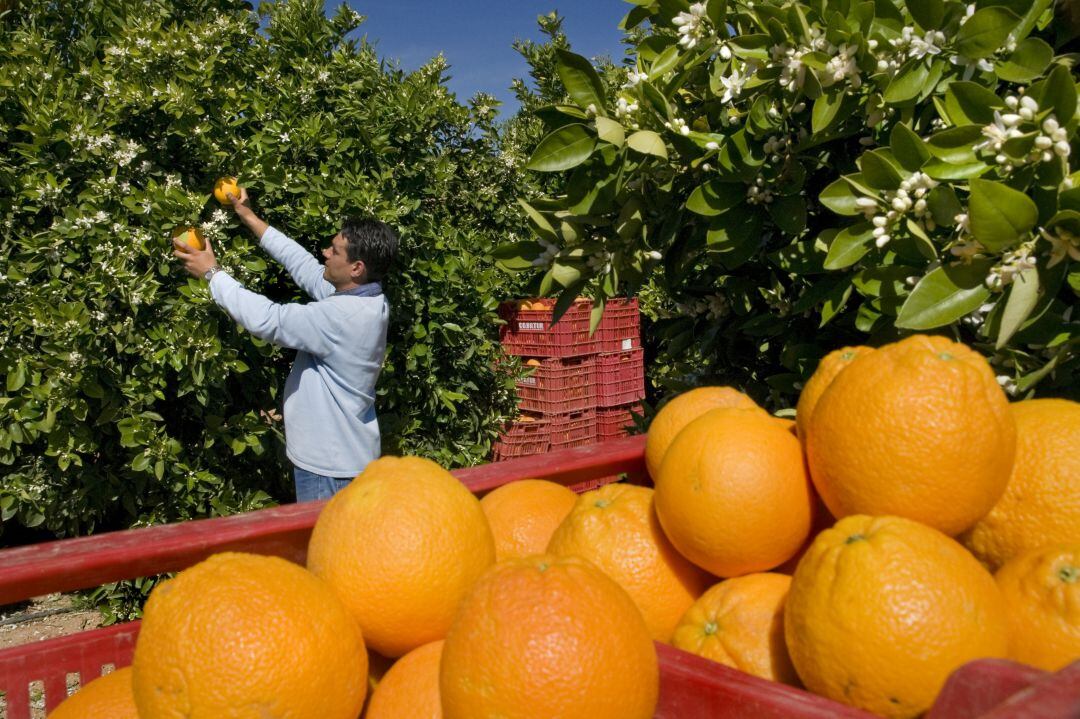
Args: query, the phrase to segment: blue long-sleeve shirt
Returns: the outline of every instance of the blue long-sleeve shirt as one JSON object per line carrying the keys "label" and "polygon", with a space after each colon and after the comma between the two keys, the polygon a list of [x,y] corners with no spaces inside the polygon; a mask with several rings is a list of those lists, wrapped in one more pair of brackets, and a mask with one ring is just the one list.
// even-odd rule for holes
{"label": "blue long-sleeve shirt", "polygon": [[298,467],[324,476],[353,477],[380,454],[380,434],[374,405],[375,388],[385,354],[389,307],[381,290],[375,297],[335,292],[334,286],[323,278],[323,267],[309,252],[272,226],[265,231],[259,244],[289,271],[295,282],[316,301],[305,304],[279,304],[246,289],[226,272],[215,273],[210,284],[211,295],[217,304],[250,333],[274,344],[298,350],[285,386],[283,409],[287,457]]}

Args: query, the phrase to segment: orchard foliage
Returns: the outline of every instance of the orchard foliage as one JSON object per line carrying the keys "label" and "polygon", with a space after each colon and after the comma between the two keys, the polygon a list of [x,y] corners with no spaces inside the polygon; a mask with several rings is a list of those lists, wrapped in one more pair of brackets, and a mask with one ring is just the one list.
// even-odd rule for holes
{"label": "orchard foliage", "polygon": [[268,263],[254,240],[210,195],[216,177],[238,174],[260,215],[314,251],[326,246],[347,213],[372,214],[401,230],[400,263],[385,284],[393,307],[387,362],[377,400],[385,451],[418,453],[450,465],[481,461],[490,445],[496,420],[514,405],[507,378],[493,369],[495,304],[514,290],[491,262],[489,249],[515,229],[515,172],[498,155],[491,103],[481,96],[470,108],[459,104],[444,86],[446,65],[440,56],[412,74],[384,65],[371,47],[349,35],[363,19],[345,6],[328,18],[317,0],[250,5],[219,0],[88,0],[84,2],[24,2],[0,21],[0,294],[5,311],[0,319],[0,508],[5,523],[66,534],[231,512],[292,498],[281,438],[279,394],[293,354],[261,343],[235,326],[211,301],[204,283],[190,280],[171,256],[169,238],[175,227],[202,226],[223,264],[248,287],[281,302],[305,300],[276,264]]}
{"label": "orchard foliage", "polygon": [[[600,299],[639,290],[654,318],[662,382],[733,381],[777,407],[791,406],[797,391],[825,351],[846,344],[877,344],[912,331],[944,332],[987,353],[1007,391],[1015,395],[1076,393],[1080,318],[1073,316],[1080,289],[1080,175],[1077,171],[1077,56],[1055,49],[1051,0],[909,0],[706,0],[636,0],[623,22],[631,57],[625,69],[597,71],[587,59],[554,47],[564,96],[548,91],[548,105],[537,110],[547,129],[527,167],[561,178],[553,191],[525,202],[532,238],[499,248],[502,266],[533,274],[536,289],[569,298],[585,291]],[[615,76],[623,82],[614,99],[607,90]]]}

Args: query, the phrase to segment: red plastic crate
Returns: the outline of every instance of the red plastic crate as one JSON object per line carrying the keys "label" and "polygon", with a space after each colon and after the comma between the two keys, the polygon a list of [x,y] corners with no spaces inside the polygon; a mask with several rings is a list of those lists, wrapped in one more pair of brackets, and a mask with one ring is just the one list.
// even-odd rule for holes
{"label": "red plastic crate", "polygon": [[519,309],[517,302],[507,302],[500,305],[499,314],[508,323],[500,328],[500,340],[506,352],[514,355],[534,357],[575,357],[595,354],[599,347],[599,331],[591,338],[589,332],[592,305],[590,301],[577,302],[553,325],[553,301],[535,300],[549,305],[544,310]]}
{"label": "red plastic crate", "polygon": [[593,408],[577,412],[551,416],[550,421],[549,441],[551,450],[556,450],[593,444],[596,440],[596,412]]}
{"label": "red plastic crate", "polygon": [[645,397],[643,350],[637,349],[626,352],[604,353],[598,356],[596,365],[597,407],[611,407],[629,404],[641,400]]}
{"label": "red plastic crate", "polygon": [[[310,533],[326,500],[282,506],[223,518],[191,521],[0,550],[0,605],[54,592],[90,587],[122,579],[181,570],[221,551],[243,551],[280,556],[303,565]],[[659,643],[660,695],[654,719],[727,719],[746,716],[755,719],[873,719],[871,715],[799,689],[767,681]],[[1080,661],[1052,674],[1000,660],[979,660],[960,667],[949,679],[927,717],[931,719],[1009,719],[1080,716]],[[140,623],[134,622],[0,650],[0,692],[6,692],[7,719],[28,719],[28,684],[43,682],[45,708],[50,711],[64,698],[67,673],[95,678],[104,664],[129,665]],[[469,489],[478,495],[507,483],[526,478],[548,479],[571,487],[626,472],[633,483],[648,483],[643,456],[646,436],[638,435],[604,443],[452,471]]]}
{"label": "red plastic crate", "polygon": [[630,434],[629,428],[634,425],[632,413],[641,414],[641,405],[638,401],[629,405],[613,407],[597,408],[597,438],[600,442],[625,436]]}
{"label": "red plastic crate", "polygon": [[542,453],[548,451],[549,445],[550,421],[541,417],[535,417],[525,421],[520,419],[511,421],[506,424],[503,432],[493,446],[493,461]]}
{"label": "red plastic crate", "polygon": [[599,337],[599,352],[618,352],[641,348],[641,328],[638,298],[612,298],[605,303],[603,316],[597,330]]}
{"label": "red plastic crate", "polygon": [[571,358],[550,358],[542,360],[530,375],[519,379],[516,384],[519,399],[518,405],[521,410],[537,412],[547,415],[573,412],[594,407],[596,399],[596,388],[593,381],[596,360],[594,356]]}

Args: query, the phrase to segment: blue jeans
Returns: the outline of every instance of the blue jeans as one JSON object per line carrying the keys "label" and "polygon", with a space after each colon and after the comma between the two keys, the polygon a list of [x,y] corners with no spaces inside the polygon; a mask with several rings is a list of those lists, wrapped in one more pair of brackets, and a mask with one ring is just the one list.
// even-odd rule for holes
{"label": "blue jeans", "polygon": [[304,502],[324,499],[328,499],[346,487],[353,477],[337,478],[316,474],[298,467],[294,467],[294,478],[297,502]]}

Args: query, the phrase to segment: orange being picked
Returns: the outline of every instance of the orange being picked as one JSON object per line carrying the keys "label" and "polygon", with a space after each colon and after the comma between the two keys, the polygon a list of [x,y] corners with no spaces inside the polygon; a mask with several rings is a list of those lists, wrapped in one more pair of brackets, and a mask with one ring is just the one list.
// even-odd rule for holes
{"label": "orange being picked", "polygon": [[132,667],[125,667],[90,681],[75,693],[67,698],[48,715],[48,719],[139,719],[132,689]]}
{"label": "orange being picked", "polygon": [[806,428],[811,414],[821,396],[835,377],[857,357],[874,351],[873,348],[862,346],[848,346],[831,352],[822,358],[814,372],[800,393],[796,409],[796,424],[799,437],[805,440]]}
{"label": "orange being picked", "polygon": [[709,410],[721,408],[737,408],[760,409],[754,401],[744,394],[733,388],[725,386],[708,386],[694,389],[681,393],[662,407],[653,419],[648,429],[645,453],[647,469],[651,477],[655,480],[666,452],[678,433],[692,421]]}
{"label": "orange being picked", "polygon": [[799,681],[786,649],[783,618],[784,605],[791,582],[790,576],[773,573],[757,573],[725,580],[708,589],[689,609],[681,619],[672,638],[672,646],[763,678],[798,686]]}
{"label": "orange being picked", "polygon": [[553,533],[573,507],[578,497],[573,491],[562,485],[545,480],[525,479],[502,485],[481,498],[480,503],[494,536],[496,561],[512,557],[519,558],[544,552]]}
{"label": "orange being picked", "polygon": [[235,177],[222,177],[216,181],[213,192],[217,201],[223,205],[232,205],[231,201],[228,197],[228,194],[232,194],[235,198],[240,198],[240,188]]}
{"label": "orange being picked", "polygon": [[370,700],[364,719],[441,719],[442,713],[439,692],[439,665],[444,642],[440,640],[416,648],[395,662],[379,683]]}
{"label": "orange being picked", "polygon": [[726,409],[712,409],[686,425],[669,447],[655,480],[655,510],[664,532],[677,550],[697,565],[718,576],[729,577],[764,571],[778,566],[795,554],[807,539],[811,526],[814,499],[799,441],[786,423],[758,409]]}
{"label": "orange being picked", "polygon": [[1010,410],[1016,424],[1017,438],[1016,456],[1009,481],[1004,493],[987,515],[961,536],[961,541],[992,571],[1019,554],[1031,549],[1064,542],[1080,543],[1080,403],[1059,399],[1035,399],[1011,404]]}
{"label": "orange being picked", "polygon": [[594,563],[627,592],[641,611],[654,640],[669,642],[681,616],[712,582],[708,574],[678,553],[664,534],[653,508],[654,489],[620,483],[612,483],[581,495],[567,516],[554,532],[547,547],[549,553],[562,556],[577,555]]}
{"label": "orange being picked", "polygon": [[1009,658],[1053,673],[1080,659],[1080,542],[1047,546],[1027,551],[1013,558],[997,571],[995,577],[1008,609],[1009,627]]}
{"label": "orange being picked", "polygon": [[367,687],[367,655],[360,629],[328,584],[296,564],[277,557],[238,553],[221,553],[213,556],[155,587],[147,602],[134,654],[133,688],[140,719],[175,717],[178,711],[192,717],[288,716],[297,719],[355,719],[363,705]]}
{"label": "orange being picked", "polygon": [[201,229],[194,227],[182,227],[176,229],[172,236],[174,240],[178,240],[186,244],[193,249],[200,251],[205,250],[205,236]]}
{"label": "orange being picked", "polygon": [[583,558],[537,555],[524,559],[510,559],[497,563],[480,579],[462,605],[447,636],[440,666],[440,691],[445,719],[475,719],[479,717],[512,717],[516,719],[650,719],[654,714],[659,692],[659,671],[655,647],[640,612],[626,592],[594,565]]}
{"label": "orange being picked", "polygon": [[485,569],[494,562],[495,553],[493,535],[477,498],[454,476],[434,462],[423,458],[385,456],[370,463],[358,477],[328,502],[317,519],[308,547],[307,567],[333,587],[361,627],[368,645],[385,656],[398,657],[424,644],[443,638],[462,598]]}
{"label": "orange being picked", "polygon": [[1005,657],[1007,648],[1006,604],[991,575],[958,542],[930,527],[905,518],[852,515],[819,534],[795,571],[785,605],[785,635],[790,657],[803,684],[813,692],[888,717],[916,717],[929,708],[951,672],[968,661],[985,657]]}
{"label": "orange being picked", "polygon": [[965,346],[939,336],[916,335],[857,357],[831,381],[809,417],[805,444],[810,472],[816,488],[831,513],[839,519],[852,514],[899,515],[923,522],[952,536],[961,533],[987,514],[1005,491],[1015,454],[1015,424],[1005,396],[985,358]]}

